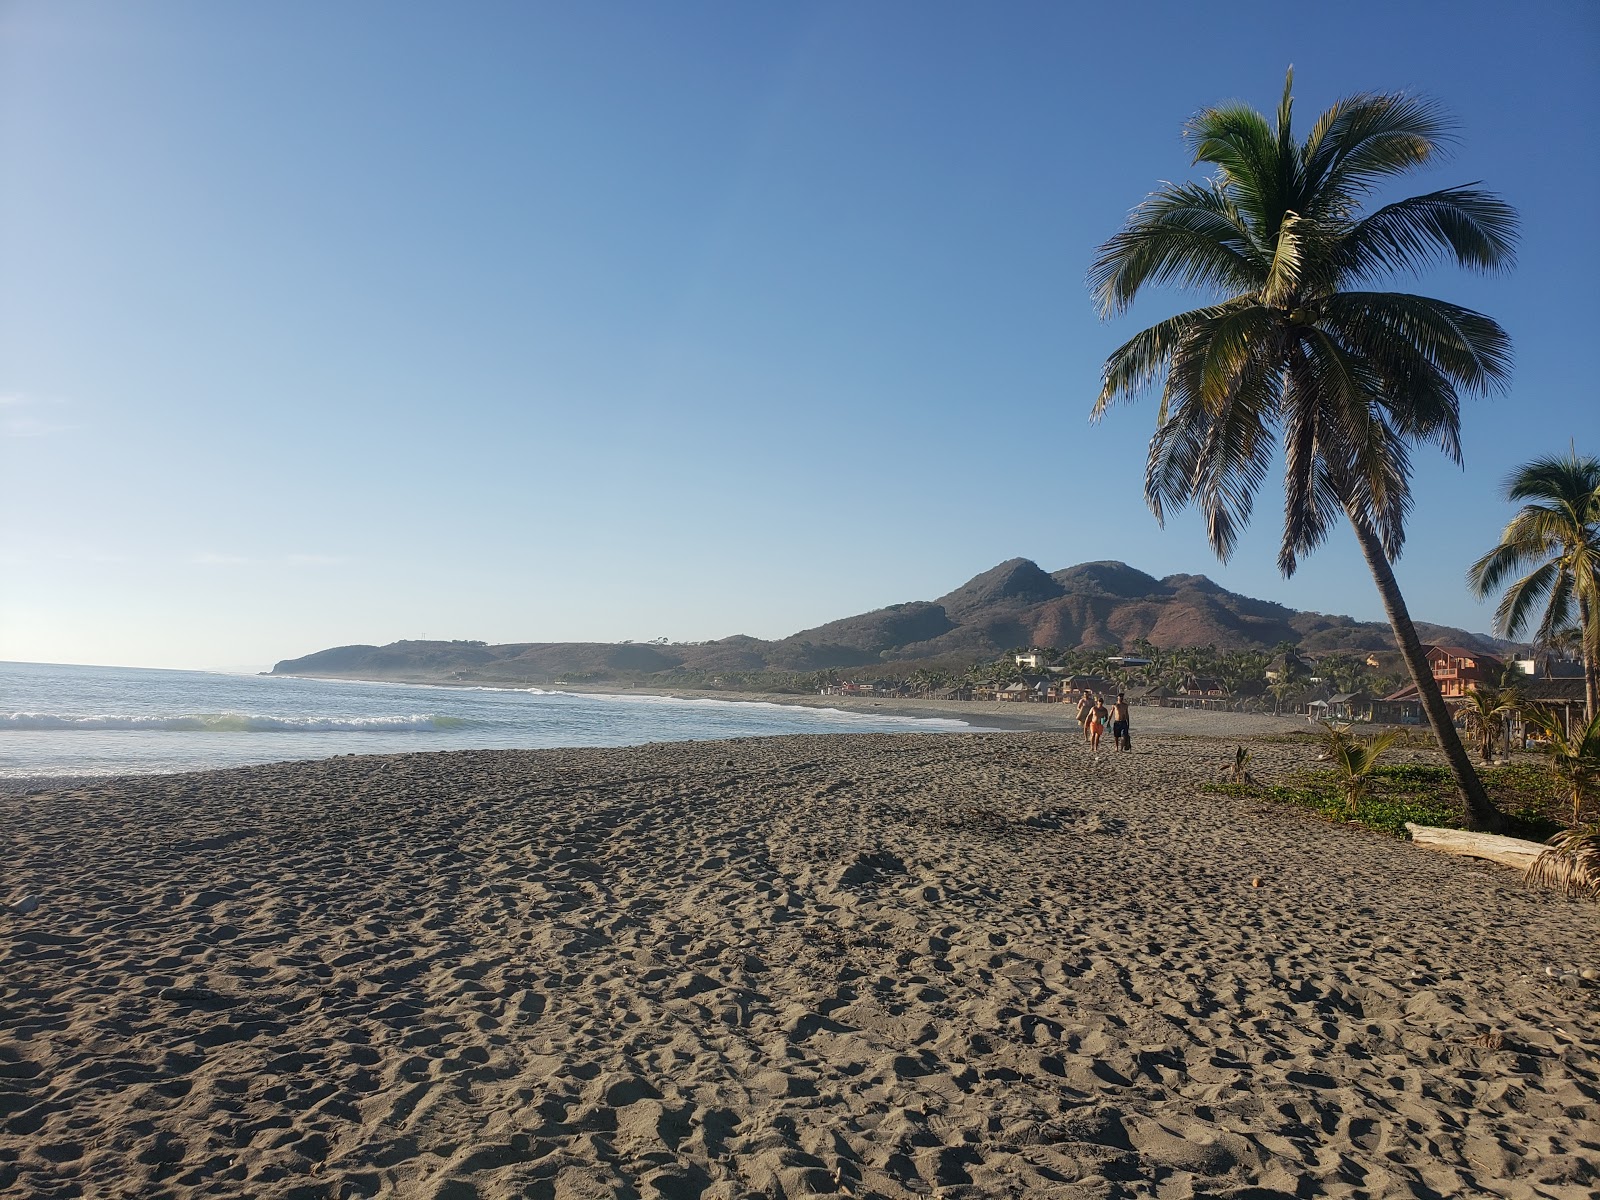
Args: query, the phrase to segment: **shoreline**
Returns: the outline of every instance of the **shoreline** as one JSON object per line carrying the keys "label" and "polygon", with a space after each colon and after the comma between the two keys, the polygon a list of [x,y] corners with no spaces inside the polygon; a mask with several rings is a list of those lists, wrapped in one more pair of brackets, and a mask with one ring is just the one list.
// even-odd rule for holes
{"label": "shoreline", "polygon": [[[854,716],[940,722],[940,733],[963,735],[975,734],[1064,733],[1078,736],[1074,705],[1055,703],[941,700],[884,696],[850,696],[647,687],[625,688],[581,684],[537,690],[583,696],[610,697],[625,702],[632,698],[669,698],[698,703],[766,705],[827,711]],[[1148,735],[1243,741],[1304,731],[1307,727],[1301,718],[1210,711],[1135,707],[1132,711],[1132,732],[1135,742]],[[119,778],[164,777],[231,768],[216,764],[189,765],[164,770],[98,771],[0,776],[0,796],[57,791]],[[528,690],[494,683],[416,679],[355,679],[341,676],[287,675],[276,678],[332,683],[469,690],[484,687],[513,692]],[[300,757],[289,742],[276,762],[318,762],[349,754],[371,755],[375,752],[354,745],[315,757]],[[462,751],[455,747],[417,747],[382,752],[394,756]],[[847,728],[814,731],[817,736],[855,736],[862,731]],[[930,729],[908,724],[894,733],[934,732]],[[778,733],[742,736],[791,736]]]}
{"label": "shoreline", "polygon": [[[733,692],[725,690],[579,683],[513,685],[491,680],[443,680],[415,677],[372,679],[326,675],[283,675],[268,677],[305,679],[326,682],[381,683],[452,688],[501,688],[508,691],[540,691],[625,698],[634,695],[734,703],[773,704],[869,714],[875,712],[924,720],[961,720],[974,727],[974,732],[1076,732],[1075,710],[1073,704],[986,700],[958,701],[887,696],[868,697],[765,692]],[[1292,732],[1308,728],[1303,716],[1135,706],[1132,710],[1132,728],[1136,736],[1141,726],[1166,735],[1228,738]]]}

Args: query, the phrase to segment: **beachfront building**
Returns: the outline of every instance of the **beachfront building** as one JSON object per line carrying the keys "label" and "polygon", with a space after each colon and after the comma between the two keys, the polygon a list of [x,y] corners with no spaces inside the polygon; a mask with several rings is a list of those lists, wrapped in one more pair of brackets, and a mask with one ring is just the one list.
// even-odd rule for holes
{"label": "beachfront building", "polygon": [[1408,684],[1390,695],[1373,701],[1371,705],[1371,720],[1375,723],[1413,726],[1422,724],[1424,718],[1420,696],[1415,686]]}
{"label": "beachfront building", "polygon": [[1126,689],[1125,696],[1130,704],[1141,706],[1167,707],[1173,704],[1175,695],[1173,690],[1162,685],[1150,685],[1148,686],[1133,686]]}
{"label": "beachfront building", "polygon": [[[1448,701],[1462,699],[1468,691],[1479,685],[1497,687],[1504,672],[1504,663],[1494,656],[1458,647],[1430,645],[1424,648],[1434,678],[1443,697]],[[1415,684],[1408,684],[1380,701],[1373,701],[1372,721],[1383,723],[1406,724],[1421,724],[1422,708],[1419,694]]]}
{"label": "beachfront building", "polygon": [[1370,721],[1372,698],[1365,693],[1359,691],[1334,694],[1328,701],[1330,715],[1333,719],[1341,721]]}
{"label": "beachfront building", "polygon": [[1446,699],[1461,697],[1477,684],[1497,686],[1504,670],[1504,664],[1494,656],[1462,648],[1436,645],[1426,647],[1426,654],[1434,678]]}
{"label": "beachfront building", "polygon": [[1021,681],[997,687],[995,697],[999,701],[1024,702],[1048,702],[1060,699],[1059,685],[1047,677],[1025,675]]}
{"label": "beachfront building", "polygon": [[1178,692],[1178,699],[1182,707],[1225,709],[1229,708],[1229,692],[1218,678],[1191,674],[1187,676]]}
{"label": "beachfront building", "polygon": [[1314,720],[1324,719],[1345,722],[1366,722],[1374,720],[1373,716],[1375,701],[1365,693],[1359,692],[1337,693],[1325,699],[1314,700],[1306,705],[1307,715]]}
{"label": "beachfront building", "polygon": [[[1586,701],[1584,680],[1580,674],[1576,675],[1549,676],[1529,682],[1519,683],[1517,690],[1519,697],[1524,704],[1536,704],[1553,709],[1562,716],[1564,728],[1569,736],[1583,721]],[[1519,727],[1514,735],[1519,739],[1524,736]]]}

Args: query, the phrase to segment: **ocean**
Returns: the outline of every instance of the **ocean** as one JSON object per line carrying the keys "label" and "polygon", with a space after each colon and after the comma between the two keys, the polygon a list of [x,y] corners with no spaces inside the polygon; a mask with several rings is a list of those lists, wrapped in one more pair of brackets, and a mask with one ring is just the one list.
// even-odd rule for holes
{"label": "ocean", "polygon": [[967,723],[752,702],[484,687],[449,687],[145,669],[0,662],[0,778],[83,775],[168,773],[345,755],[447,750],[624,746],[654,742],[833,732],[971,731]]}

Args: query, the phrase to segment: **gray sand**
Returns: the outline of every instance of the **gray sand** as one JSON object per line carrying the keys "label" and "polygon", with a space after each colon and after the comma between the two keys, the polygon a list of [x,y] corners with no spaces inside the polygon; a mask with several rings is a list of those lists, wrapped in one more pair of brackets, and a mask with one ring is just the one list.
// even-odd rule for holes
{"label": "gray sand", "polygon": [[[1529,888],[1513,873],[1290,812],[1199,793],[1232,744],[1162,735],[1145,722],[1132,756],[1091,755],[1068,734],[816,736],[589,751],[487,752],[360,758],[86,784],[67,794],[0,796],[5,899],[38,895],[37,912],[0,916],[0,1192],[21,1196],[574,1197],[1467,1195],[1589,1197],[1600,1184],[1600,988],[1557,988],[1543,967],[1595,964],[1600,908]],[[1252,769],[1268,777],[1308,758],[1307,747],[1258,742]]]}

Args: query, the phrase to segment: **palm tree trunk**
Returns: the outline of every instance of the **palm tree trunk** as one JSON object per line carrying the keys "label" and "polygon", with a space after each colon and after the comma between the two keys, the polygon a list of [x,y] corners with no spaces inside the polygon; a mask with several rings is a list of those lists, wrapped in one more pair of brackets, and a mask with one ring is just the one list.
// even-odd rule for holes
{"label": "palm tree trunk", "polygon": [[1430,725],[1475,827],[1491,832],[1502,832],[1508,826],[1505,818],[1493,805],[1471,763],[1440,692],[1386,555],[1375,533],[1354,514],[1348,514],[1365,558],[1376,583],[1397,642],[1418,692]]}
{"label": "palm tree trunk", "polygon": [[1591,623],[1592,617],[1586,597],[1581,592],[1578,597],[1580,649],[1585,679],[1586,723],[1592,721],[1600,707],[1600,666],[1597,662],[1594,632]]}

